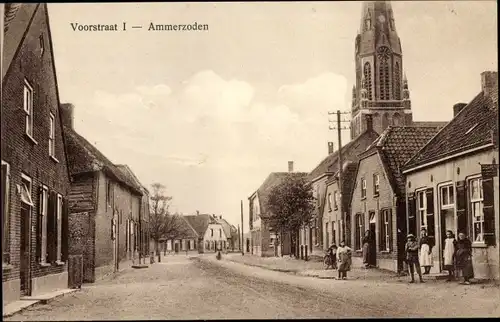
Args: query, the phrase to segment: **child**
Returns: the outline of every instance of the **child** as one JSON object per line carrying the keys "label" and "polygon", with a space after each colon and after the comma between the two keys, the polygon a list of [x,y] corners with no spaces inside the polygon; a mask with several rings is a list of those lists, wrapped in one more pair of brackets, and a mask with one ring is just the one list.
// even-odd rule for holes
{"label": "child", "polygon": [[337,257],[336,255],[337,251],[337,247],[335,243],[331,243],[333,244],[328,248],[328,253],[330,257],[333,269],[337,269]]}
{"label": "child", "polygon": [[405,246],[406,259],[408,266],[409,264],[411,279],[410,283],[415,283],[414,274],[414,270],[416,270],[419,277],[421,283],[424,283],[420,266],[418,252],[419,248],[419,244],[417,243],[413,234],[409,234],[407,237],[407,242]]}
{"label": "child", "polygon": [[451,230],[446,231],[446,236],[444,248],[444,269],[448,271],[449,275],[447,281],[451,281],[453,279],[454,271],[454,265],[456,246],[457,243]]}

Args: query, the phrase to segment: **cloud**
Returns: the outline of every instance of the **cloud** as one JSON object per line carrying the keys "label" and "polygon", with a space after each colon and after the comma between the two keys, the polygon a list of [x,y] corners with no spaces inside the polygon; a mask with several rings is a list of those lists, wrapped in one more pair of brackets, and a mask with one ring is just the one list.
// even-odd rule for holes
{"label": "cloud", "polygon": [[131,93],[116,93],[96,92],[86,107],[76,107],[82,120],[76,129],[93,143],[115,163],[128,163],[146,185],[159,181],[169,186],[177,207],[187,213],[196,209],[229,215],[233,208],[232,203],[252,193],[271,171],[287,171],[287,160],[295,160],[297,170],[309,171],[327,155],[328,125],[327,112],[337,106],[345,106],[346,82],[343,77],[332,73],[324,73],[298,84],[285,85],[280,88],[272,103],[255,100],[256,89],[245,81],[236,79],[226,80],[213,71],[207,70],[198,73],[187,79],[179,89],[174,91],[166,84],[138,87]]}

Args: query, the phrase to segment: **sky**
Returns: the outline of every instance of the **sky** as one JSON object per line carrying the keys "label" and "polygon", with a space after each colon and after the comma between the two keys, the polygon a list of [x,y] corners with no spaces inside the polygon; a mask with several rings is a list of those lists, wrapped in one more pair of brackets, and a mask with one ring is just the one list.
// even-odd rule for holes
{"label": "sky", "polygon": [[[75,104],[75,130],[88,139],[115,164],[128,164],[146,188],[156,182],[164,184],[168,195],[173,197],[171,210],[189,214],[199,212],[221,215],[234,225],[240,224],[240,200],[244,205],[244,231],[248,231],[248,198],[272,172],[288,170],[288,161],[294,161],[294,171],[309,172],[327,156],[329,140],[338,146],[336,131],[329,131],[328,111],[350,111],[351,86],[354,82],[354,40],[360,25],[361,2],[343,2],[155,3],[136,3],[48,4],[61,103],[68,102]],[[402,43],[404,69],[408,79],[414,121],[447,121],[451,119],[453,103],[470,101],[480,90],[480,72],[497,69],[497,36],[496,1],[418,1],[408,2],[392,2],[397,31]],[[70,24],[122,24],[127,23],[127,32],[75,32]],[[157,24],[208,24],[208,31],[147,31],[150,22]],[[343,145],[349,140],[349,130],[342,135]],[[143,25],[143,29],[130,29],[131,25]]]}

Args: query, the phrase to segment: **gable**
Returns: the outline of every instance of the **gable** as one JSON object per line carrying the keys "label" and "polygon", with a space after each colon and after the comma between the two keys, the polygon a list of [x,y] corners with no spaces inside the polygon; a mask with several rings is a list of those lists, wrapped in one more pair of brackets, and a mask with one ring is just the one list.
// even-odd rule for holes
{"label": "gable", "polygon": [[359,206],[362,199],[361,196],[361,179],[366,179],[366,200],[368,204],[374,196],[373,185],[374,187],[374,175],[377,174],[379,178],[379,201],[388,200],[392,200],[392,198],[387,198],[395,191],[391,182],[391,177],[387,172],[379,153],[374,152],[359,161],[357,170],[353,176],[353,180],[352,195],[350,201],[353,212],[356,211],[356,206]]}

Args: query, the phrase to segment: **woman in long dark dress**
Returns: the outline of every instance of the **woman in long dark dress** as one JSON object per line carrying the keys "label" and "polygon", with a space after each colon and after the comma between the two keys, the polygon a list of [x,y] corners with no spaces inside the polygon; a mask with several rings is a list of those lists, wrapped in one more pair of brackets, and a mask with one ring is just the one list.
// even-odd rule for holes
{"label": "woman in long dark dress", "polygon": [[369,268],[370,267],[371,247],[371,234],[369,230],[368,229],[365,233],[365,237],[364,235],[362,242],[363,242],[362,250],[363,258],[363,263],[365,266],[365,268]]}
{"label": "woman in long dark dress", "polygon": [[472,262],[472,247],[471,242],[462,231],[459,235],[458,240],[456,244],[456,252],[455,256],[456,262],[456,266],[459,274],[464,278],[462,284],[470,285],[470,279],[474,277],[473,267]]}

